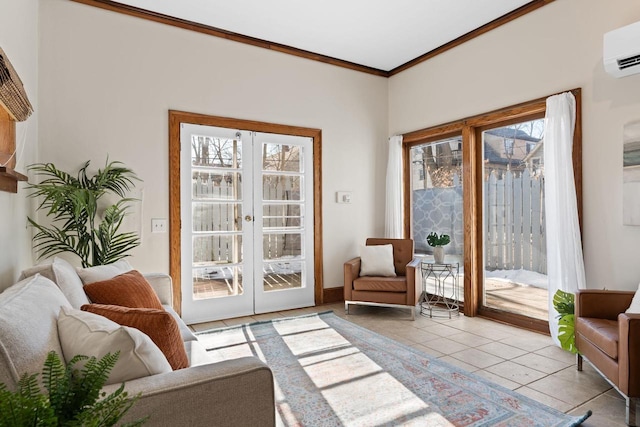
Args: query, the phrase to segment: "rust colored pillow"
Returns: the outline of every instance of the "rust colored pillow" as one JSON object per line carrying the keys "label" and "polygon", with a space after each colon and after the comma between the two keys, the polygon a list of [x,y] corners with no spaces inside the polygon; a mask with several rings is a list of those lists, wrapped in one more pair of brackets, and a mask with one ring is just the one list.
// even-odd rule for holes
{"label": "rust colored pillow", "polygon": [[113,305],[90,304],[81,306],[81,310],[101,315],[123,326],[127,326],[135,328],[148,335],[163,353],[174,370],[185,368],[189,366],[189,362],[177,322],[172,315],[163,310],[144,308],[132,308]]}
{"label": "rust colored pillow", "polygon": [[84,290],[92,303],[115,305],[133,308],[150,308],[163,310],[162,305],[157,295],[147,280],[137,270],[133,270],[114,277],[108,280],[91,283],[84,286]]}

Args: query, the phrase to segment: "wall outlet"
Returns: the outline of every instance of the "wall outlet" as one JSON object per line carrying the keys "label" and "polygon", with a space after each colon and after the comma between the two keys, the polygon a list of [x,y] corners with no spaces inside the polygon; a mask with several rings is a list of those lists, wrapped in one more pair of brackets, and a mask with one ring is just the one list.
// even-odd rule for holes
{"label": "wall outlet", "polygon": [[154,233],[166,233],[167,231],[167,221],[168,220],[164,219],[153,218],[151,221],[151,232]]}

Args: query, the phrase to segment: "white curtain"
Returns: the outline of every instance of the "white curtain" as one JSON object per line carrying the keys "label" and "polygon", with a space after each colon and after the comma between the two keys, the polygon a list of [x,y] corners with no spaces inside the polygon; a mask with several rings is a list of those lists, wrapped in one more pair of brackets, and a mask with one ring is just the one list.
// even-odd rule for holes
{"label": "white curtain", "polygon": [[389,138],[389,151],[386,178],[386,198],[385,221],[385,237],[390,238],[402,238],[403,234],[402,225],[403,225],[402,210],[403,201],[402,194],[403,183],[402,180],[402,135]]}
{"label": "white curtain", "polygon": [[546,104],[544,143],[545,199],[546,221],[548,285],[549,295],[549,327],[553,339],[559,346],[557,313],[553,306],[553,296],[558,289],[568,292],[574,293],[579,289],[585,288],[585,275],[573,169],[572,152],[576,110],[574,97],[570,92],[548,97]]}

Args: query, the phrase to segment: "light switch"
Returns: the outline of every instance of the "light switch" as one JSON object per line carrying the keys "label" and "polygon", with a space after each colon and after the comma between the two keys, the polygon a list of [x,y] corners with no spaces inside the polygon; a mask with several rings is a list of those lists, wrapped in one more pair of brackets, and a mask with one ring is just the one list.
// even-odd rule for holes
{"label": "light switch", "polygon": [[339,191],[340,192],[336,192],[336,202],[339,203],[351,203],[352,194],[351,192]]}

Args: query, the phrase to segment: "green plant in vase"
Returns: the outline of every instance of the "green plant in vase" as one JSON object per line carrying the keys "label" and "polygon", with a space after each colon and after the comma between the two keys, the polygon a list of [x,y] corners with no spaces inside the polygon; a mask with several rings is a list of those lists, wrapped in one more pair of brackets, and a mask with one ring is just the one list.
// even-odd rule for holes
{"label": "green plant in vase", "polygon": [[450,243],[450,236],[443,233],[439,235],[435,232],[431,232],[426,239],[428,245],[434,247],[433,256],[434,254],[434,261],[439,264],[444,263],[444,246]]}
{"label": "green plant in vase", "polygon": [[559,319],[558,326],[558,339],[561,345],[561,348],[574,354],[578,353],[575,343],[575,297],[573,293],[568,293],[561,290],[557,290],[553,298],[553,305],[558,314],[557,318]]}
{"label": "green plant in vase", "polygon": [[[134,181],[139,180],[133,171],[117,161],[106,162],[104,169],[99,169],[92,177],[86,172],[91,162],[87,161],[75,177],[59,169],[51,163],[41,163],[32,165],[28,168],[46,179],[27,188],[33,190],[28,196],[42,199],[37,210],[44,210],[50,219],[50,225],[44,225],[28,217],[28,222],[38,230],[33,238],[35,250],[41,251],[38,258],[44,258],[65,252],[71,252],[79,257],[83,267],[88,267],[113,263],[127,256],[129,251],[141,244],[138,235],[133,232],[118,232],[133,199],[126,197],[127,193],[134,188]],[[105,207],[103,199],[107,195],[119,198],[116,202]]]}

